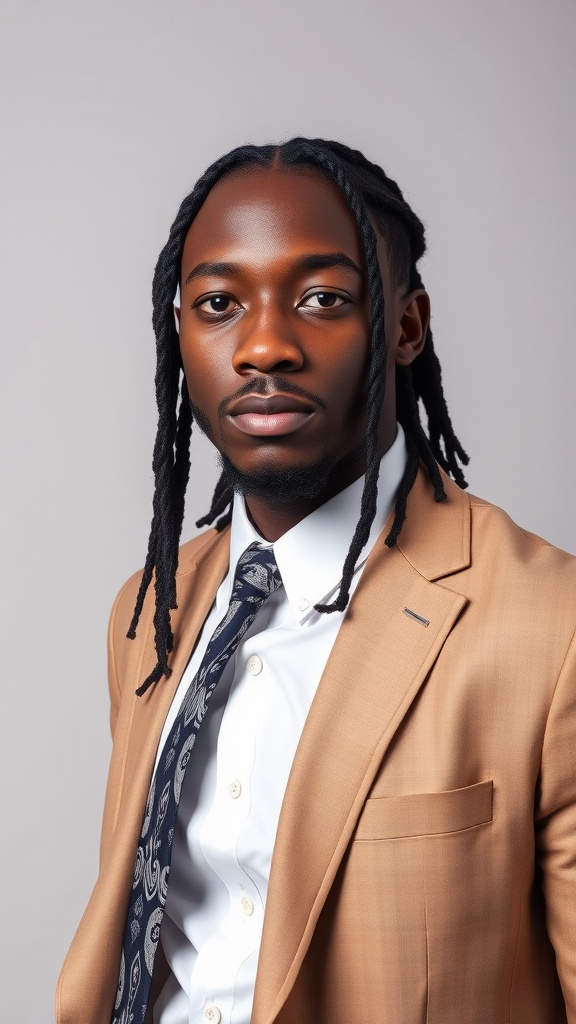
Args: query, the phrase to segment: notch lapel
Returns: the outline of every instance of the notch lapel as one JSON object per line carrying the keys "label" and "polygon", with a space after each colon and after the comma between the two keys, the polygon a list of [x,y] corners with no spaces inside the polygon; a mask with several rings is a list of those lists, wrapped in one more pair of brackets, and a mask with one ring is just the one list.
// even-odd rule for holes
{"label": "notch lapel", "polygon": [[[126,745],[127,755],[117,816],[119,823],[134,818],[133,824],[139,831],[161,732],[175,693],[216,594],[218,587],[226,572],[229,558],[228,532],[218,535],[202,549],[197,560],[177,575],[177,591],[178,609],[172,613],[174,646],[170,662],[172,673],[168,679],[163,679],[140,697],[134,696],[131,709],[130,740]],[[144,644],[144,658],[139,678],[134,680],[135,689],[153,668],[155,661],[152,617],[150,613],[149,635]]]}
{"label": "notch lapel", "polygon": [[[294,760],[281,811],[272,862],[251,1024],[272,1024],[292,988],[321,911],[373,781],[393,737],[431,669],[445,641],[467,601],[464,596],[431,581],[470,564],[468,497],[448,481],[449,500],[442,507],[435,506],[421,472],[408,505],[410,531],[403,532],[403,548],[386,549],[381,536],[371,553],[330,656],[309,713]],[[408,607],[429,625],[403,612]],[[422,531],[427,543],[420,545]]]}

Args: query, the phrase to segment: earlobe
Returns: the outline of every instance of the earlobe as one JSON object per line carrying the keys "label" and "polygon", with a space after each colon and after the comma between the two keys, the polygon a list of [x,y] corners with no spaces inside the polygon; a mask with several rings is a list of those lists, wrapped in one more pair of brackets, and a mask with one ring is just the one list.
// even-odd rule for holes
{"label": "earlobe", "polygon": [[425,290],[419,289],[406,296],[405,301],[406,305],[400,321],[401,333],[396,352],[396,364],[402,366],[409,366],[421,352],[425,344],[430,318],[430,302],[428,294]]}

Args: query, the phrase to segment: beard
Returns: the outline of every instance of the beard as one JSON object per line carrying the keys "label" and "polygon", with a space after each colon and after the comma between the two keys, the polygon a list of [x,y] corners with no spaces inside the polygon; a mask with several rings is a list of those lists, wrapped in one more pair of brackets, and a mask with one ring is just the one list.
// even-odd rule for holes
{"label": "beard", "polygon": [[[280,471],[272,468],[249,473],[240,470],[224,452],[218,450],[218,461],[227,483],[234,491],[244,497],[249,496],[260,500],[269,505],[289,507],[299,502],[314,500],[326,493],[330,483],[330,478],[338,460],[335,455],[325,455],[310,464]],[[189,399],[193,419],[204,434],[214,443],[211,433],[209,419],[200,408]],[[346,419],[351,428],[365,412],[364,396],[359,395],[351,402]],[[283,390],[297,392],[297,388],[283,384]],[[250,381],[252,390],[261,390]]]}
{"label": "beard", "polygon": [[334,459],[326,455],[312,464],[279,471],[273,469],[247,473],[238,469],[225,454],[219,453],[218,460],[229,484],[239,495],[255,497],[270,505],[279,505],[290,506],[297,502],[317,498],[326,490],[334,464]]}

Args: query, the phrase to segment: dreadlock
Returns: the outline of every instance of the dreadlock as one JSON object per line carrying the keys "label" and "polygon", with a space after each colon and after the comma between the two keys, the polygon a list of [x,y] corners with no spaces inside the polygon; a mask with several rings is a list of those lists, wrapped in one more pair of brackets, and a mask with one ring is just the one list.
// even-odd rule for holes
{"label": "dreadlock", "polygon": [[[155,485],[152,522],[146,559],[128,637],[134,638],[146,594],[154,577],[155,601],[154,617],[156,666],[136,692],[141,695],[154,683],[172,672],[167,661],[173,645],[170,612],[176,608],[176,568],[190,466],[189,448],[192,425],[192,417],[172,307],[180,276],[182,251],[189,227],[212,187],[226,174],[250,166],[270,167],[276,160],[285,167],[311,166],[332,180],[344,197],[355,220],[364,251],[371,314],[370,359],[365,391],[366,423],[366,468],[360,515],[343,568],[339,592],[332,604],[315,606],[320,613],[346,609],[356,563],[368,538],[376,510],[379,463],[378,425],[386,384],[386,356],[383,285],[377,256],[377,239],[369,213],[388,246],[391,277],[411,290],[423,287],[417,265],[426,249],[424,227],[405,200],[397,184],[360,152],[337,142],[296,138],[282,145],[240,146],[211,165],[182,203],[156,266],[153,282],[153,326],[156,339],[157,361],[155,384],[159,420],[153,455]],[[397,417],[406,434],[408,456],[406,468],[396,497],[393,523],[385,542],[390,547],[396,543],[406,517],[407,500],[421,459],[431,480],[436,502],[446,499],[439,465],[462,487],[467,487],[460,464],[467,465],[468,458],[453,429],[443,392],[440,364],[435,352],[429,327],[423,350],[409,367],[396,367]],[[224,470],[216,486],[209,513],[197,522],[198,527],[213,524],[220,531],[230,522],[233,487]],[[427,416],[427,433],[421,423],[420,402]]]}

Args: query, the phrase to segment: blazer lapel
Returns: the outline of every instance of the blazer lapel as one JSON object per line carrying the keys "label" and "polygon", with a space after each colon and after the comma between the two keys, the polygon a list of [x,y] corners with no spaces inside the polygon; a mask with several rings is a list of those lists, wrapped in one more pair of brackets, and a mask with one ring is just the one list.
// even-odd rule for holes
{"label": "blazer lapel", "polygon": [[408,519],[400,547],[387,549],[380,538],[370,556],[325,669],[301,737],[284,798],[272,863],[251,1024],[272,1024],[292,988],[321,911],[367,795],[387,749],[467,600],[464,596],[430,581],[469,565],[469,506],[467,497],[447,480],[448,502],[436,507],[421,472],[409,500]]}
{"label": "blazer lapel", "polygon": [[[131,870],[158,744],[163,726],[174,695],[220,584],[227,570],[229,555],[228,533],[216,536],[200,553],[197,561],[179,570],[177,578],[178,609],[173,614],[174,647],[171,659],[172,675],[151,687],[142,697],[133,697],[125,762],[116,818],[123,831],[123,836],[130,839],[129,849]],[[150,621],[149,634],[143,645],[144,657],[139,676],[134,682],[136,688],[151,670],[155,662],[152,628]]]}

